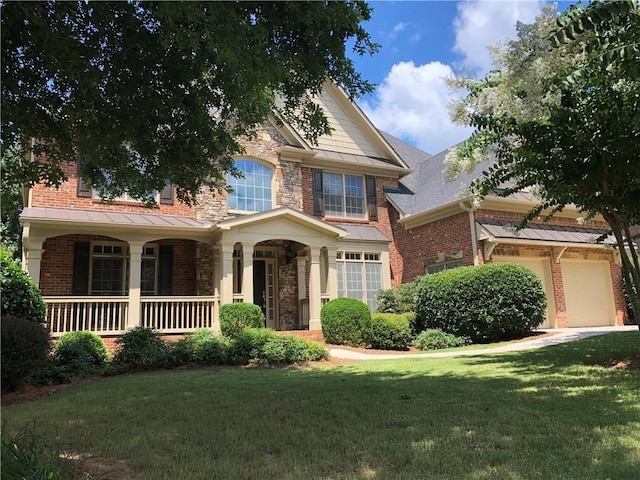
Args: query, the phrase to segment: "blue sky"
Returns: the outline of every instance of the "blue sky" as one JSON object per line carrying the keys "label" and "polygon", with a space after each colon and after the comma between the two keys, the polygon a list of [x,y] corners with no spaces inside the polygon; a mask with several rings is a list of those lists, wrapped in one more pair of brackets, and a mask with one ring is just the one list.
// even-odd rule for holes
{"label": "blue sky", "polygon": [[[520,21],[531,24],[547,2],[540,0],[497,0],[423,1],[368,1],[374,10],[371,20],[364,25],[374,41],[382,46],[379,52],[372,57],[354,57],[357,69],[367,79],[379,85],[374,93],[356,101],[378,128],[388,132],[432,154],[437,153],[467,138],[472,130],[450,123],[447,107],[453,95],[443,79],[457,72],[468,71],[479,77],[488,72],[492,64],[486,47],[515,36],[515,24]],[[572,2],[557,2],[560,10],[567,8]]]}

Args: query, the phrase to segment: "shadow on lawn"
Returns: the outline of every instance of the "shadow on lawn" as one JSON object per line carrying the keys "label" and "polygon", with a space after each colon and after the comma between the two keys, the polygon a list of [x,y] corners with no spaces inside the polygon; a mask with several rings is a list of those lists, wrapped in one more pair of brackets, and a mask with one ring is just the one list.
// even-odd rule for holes
{"label": "shadow on lawn", "polygon": [[408,359],[393,362],[377,361],[332,368],[294,369],[232,369],[159,373],[109,379],[33,403],[33,412],[46,411],[52,420],[70,426],[64,435],[79,439],[87,428],[101,429],[99,436],[77,447],[113,458],[131,460],[142,478],[311,479],[540,479],[573,478],[635,480],[640,477],[639,393],[640,372],[584,368],[580,364],[597,365],[606,360],[608,347],[628,355],[640,342],[633,335],[605,338],[598,337],[530,352],[444,360]]}

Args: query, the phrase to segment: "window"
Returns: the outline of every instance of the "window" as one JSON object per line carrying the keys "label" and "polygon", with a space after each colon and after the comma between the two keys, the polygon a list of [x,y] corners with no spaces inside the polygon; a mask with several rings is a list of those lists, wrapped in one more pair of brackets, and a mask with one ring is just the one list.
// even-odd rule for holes
{"label": "window", "polygon": [[447,262],[435,264],[427,266],[427,274],[432,274],[440,272],[445,270],[449,270],[454,268],[461,267],[464,265],[462,261],[453,261],[451,262]]}
{"label": "window", "polygon": [[383,288],[382,268],[382,264],[380,260],[380,254],[376,253],[350,252],[338,252],[336,266],[338,279],[337,284],[339,297],[345,297],[354,298],[362,301],[367,304],[373,312],[376,307],[376,300],[377,292]]}
{"label": "window", "polygon": [[323,172],[323,191],[325,215],[337,217],[358,218],[365,218],[366,211],[365,204],[365,200],[364,177],[360,176]]}
{"label": "window", "polygon": [[227,184],[233,191],[228,194],[228,209],[233,210],[259,212],[270,210],[272,206],[272,169],[258,162],[247,160],[239,160],[235,162],[235,167],[244,174],[244,178],[237,178],[230,174],[227,175]]}
{"label": "window", "polygon": [[[114,296],[127,295],[129,288],[129,252],[127,243],[115,242],[76,242],[74,248],[73,295],[97,295]],[[140,287],[142,295],[170,295],[172,279],[172,245],[162,245],[148,244],[143,247],[141,259],[141,270]]]}

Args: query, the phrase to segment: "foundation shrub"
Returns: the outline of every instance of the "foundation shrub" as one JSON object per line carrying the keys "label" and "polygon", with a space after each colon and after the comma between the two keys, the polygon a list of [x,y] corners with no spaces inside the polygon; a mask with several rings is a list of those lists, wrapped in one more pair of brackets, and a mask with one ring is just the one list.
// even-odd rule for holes
{"label": "foundation shrub", "polygon": [[392,289],[385,289],[379,290],[376,299],[376,310],[380,313],[394,313],[398,314],[403,313],[413,312],[415,307],[415,299],[422,275],[411,281]]}
{"label": "foundation shrub", "polygon": [[30,377],[41,367],[46,364],[51,347],[50,336],[48,331],[42,324],[22,318],[7,315],[3,315],[0,322],[1,336],[1,346],[0,350],[1,362],[1,389],[3,393],[14,391],[30,381]]}
{"label": "foundation shrub", "polygon": [[270,329],[260,328],[246,328],[232,342],[230,356],[234,363],[247,363],[263,365],[270,365],[299,363],[327,358],[328,352],[318,343],[291,336],[280,336]]}
{"label": "foundation shrub", "polygon": [[372,329],[371,314],[367,305],[357,299],[345,298],[339,298],[331,301],[324,305],[321,310],[321,320],[323,336],[328,343],[339,345],[360,346],[367,346],[371,344],[373,333]]}
{"label": "foundation shrub", "polygon": [[178,364],[191,363],[206,365],[218,365],[225,364],[227,360],[229,344],[227,340],[223,337],[215,335],[211,330],[198,330],[187,335],[173,344],[173,349],[172,353]]}
{"label": "foundation shrub", "polygon": [[435,329],[427,329],[417,335],[413,342],[413,346],[421,350],[429,350],[449,348],[463,346],[471,343],[467,337],[461,337]]}
{"label": "foundation shrub", "polygon": [[416,299],[415,319],[412,325],[413,333],[418,334],[427,329],[439,329],[444,332],[468,338],[474,343],[486,343],[524,337],[543,322],[546,309],[546,298],[541,282],[532,271],[523,266],[512,264],[488,264],[480,266],[458,268],[426,276],[421,279]]}
{"label": "foundation shrub", "polygon": [[219,312],[220,327],[223,335],[230,338],[235,338],[246,328],[260,328],[265,326],[265,317],[260,307],[256,305],[248,303],[229,303],[221,306]]}
{"label": "foundation shrub", "polygon": [[54,361],[60,365],[68,366],[78,371],[78,374],[89,373],[99,370],[107,364],[109,357],[107,348],[103,340],[97,335],[88,331],[80,331],[66,333],[56,342],[53,354]]}
{"label": "foundation shrub", "polygon": [[403,314],[385,313],[375,313],[371,315],[372,325],[372,333],[371,347],[376,349],[393,350],[407,350],[412,338],[411,334],[410,323],[413,314],[407,313]]}
{"label": "foundation shrub", "polygon": [[27,274],[23,271],[18,263],[14,259],[11,253],[4,245],[0,245],[0,291],[2,292],[1,305],[1,317],[11,316],[42,323],[46,322],[46,307],[38,288]]}
{"label": "foundation shrub", "polygon": [[159,368],[167,368],[175,365],[175,361],[171,353],[171,347],[161,337],[158,333],[151,329],[139,326],[132,329],[124,334],[116,340],[116,352],[112,363],[115,373],[122,371],[132,371]]}

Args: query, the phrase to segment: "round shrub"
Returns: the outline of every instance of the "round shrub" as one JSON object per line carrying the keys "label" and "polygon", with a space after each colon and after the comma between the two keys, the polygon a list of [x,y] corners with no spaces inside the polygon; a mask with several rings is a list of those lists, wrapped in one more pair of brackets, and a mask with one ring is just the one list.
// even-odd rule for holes
{"label": "round shrub", "polygon": [[413,342],[413,346],[421,350],[429,350],[449,348],[457,347],[466,345],[470,343],[469,339],[434,329],[428,329],[418,334]]}
{"label": "round shrub", "polygon": [[171,366],[171,362],[170,349],[167,343],[152,329],[139,326],[132,329],[125,333],[119,338],[116,341],[117,350],[113,360],[113,364],[116,369],[125,370],[141,370],[155,368],[162,368]]}
{"label": "round shrub", "polygon": [[193,363],[207,365],[218,365],[226,363],[227,356],[228,344],[224,337],[217,336],[212,331],[203,329],[188,334],[173,344],[173,353],[178,363]]}
{"label": "round shrub", "polygon": [[371,316],[373,333],[371,343],[371,347],[376,349],[393,350],[407,350],[411,340],[410,319],[414,316],[410,314],[376,313]]}
{"label": "round shrub", "polygon": [[17,317],[41,323],[46,322],[46,307],[38,288],[33,282],[31,278],[22,270],[20,266],[13,258],[11,254],[4,246],[0,246],[0,291],[2,292],[1,305],[1,313],[2,317],[9,316]]}
{"label": "round shrub", "polygon": [[3,315],[0,322],[1,332],[1,384],[2,392],[14,391],[27,382],[30,376],[35,372],[37,368],[46,363],[51,346],[49,333],[43,325],[26,319]]}
{"label": "round shrub", "polygon": [[376,299],[376,311],[379,313],[397,313],[398,309],[398,303],[395,291],[394,289],[381,289],[377,292]]}
{"label": "round shrub", "polygon": [[372,329],[371,314],[367,305],[357,299],[347,298],[339,298],[331,301],[324,305],[321,310],[321,320],[323,336],[328,343],[339,345],[360,346],[366,346],[370,345],[373,333]]}
{"label": "round shrub", "polygon": [[474,343],[484,343],[519,338],[526,335],[543,322],[546,310],[546,298],[541,282],[532,271],[523,266],[512,264],[488,264],[482,266],[458,268],[423,277],[420,283],[416,299],[415,319],[412,328],[416,334],[428,328],[438,329],[459,336],[468,338]]}
{"label": "round shrub", "polygon": [[246,303],[229,303],[221,306],[219,312],[220,325],[222,334],[230,338],[235,338],[246,328],[258,328],[265,327],[265,317],[260,307],[254,304]]}
{"label": "round shrub", "polygon": [[237,363],[250,363],[262,365],[290,364],[325,359],[329,356],[327,350],[317,342],[308,341],[297,337],[277,334],[272,329],[261,329],[249,328],[244,330],[232,341],[231,352],[232,359]]}
{"label": "round shrub", "polygon": [[107,362],[109,356],[107,348],[101,337],[89,331],[80,331],[65,333],[56,343],[54,349],[54,358],[55,362],[61,365],[69,366],[78,370],[78,374],[89,372],[104,366]]}

